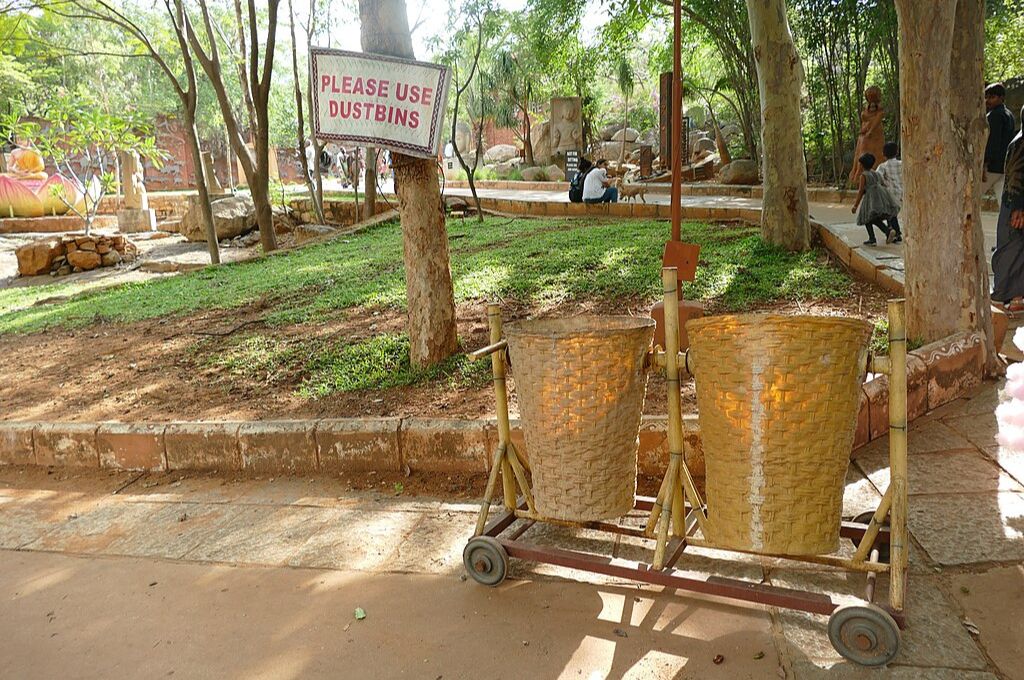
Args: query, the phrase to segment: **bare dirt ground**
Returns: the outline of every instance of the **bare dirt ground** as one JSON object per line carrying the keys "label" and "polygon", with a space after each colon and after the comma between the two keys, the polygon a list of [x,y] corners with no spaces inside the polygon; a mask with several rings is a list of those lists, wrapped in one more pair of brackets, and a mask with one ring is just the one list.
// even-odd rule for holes
{"label": "bare dirt ground", "polygon": [[[308,341],[312,337],[335,342],[353,342],[385,332],[401,332],[405,315],[393,310],[359,312],[318,326],[268,327],[262,322],[266,309],[259,303],[245,307],[128,324],[102,323],[74,330],[56,329],[41,333],[0,336],[0,419],[10,420],[127,421],[213,420],[375,416],[485,417],[494,413],[493,392],[489,382],[455,387],[445,380],[383,390],[359,390],[311,400],[297,394],[304,375],[302,365],[261,375],[238,374],[212,362],[243,335],[256,332],[288,343]],[[885,293],[871,285],[856,283],[856,293],[843,301],[776,305],[763,311],[859,316],[875,320],[884,313]],[[550,316],[588,313],[645,315],[648,311],[644,303],[626,301],[620,305],[583,305],[574,303],[546,309],[504,308],[507,319],[538,315]],[[465,348],[474,349],[488,343],[483,303],[461,304],[457,311],[460,338]],[[645,408],[647,414],[665,414],[665,383],[657,374],[651,374]],[[684,411],[696,410],[692,383],[683,389]]]}

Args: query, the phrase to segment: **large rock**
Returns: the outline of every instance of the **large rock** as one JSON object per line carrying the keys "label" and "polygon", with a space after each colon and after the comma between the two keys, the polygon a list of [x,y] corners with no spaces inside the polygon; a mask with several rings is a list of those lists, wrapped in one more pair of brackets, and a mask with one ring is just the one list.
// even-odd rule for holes
{"label": "large rock", "polygon": [[102,263],[101,255],[94,251],[76,250],[68,253],[67,260],[72,267],[76,267],[82,270],[91,270],[100,267]]}
{"label": "large rock", "polygon": [[738,185],[755,185],[760,183],[759,177],[758,166],[755,161],[748,159],[735,160],[721,168],[720,173],[721,182],[725,184]]}
{"label": "large rock", "polygon": [[608,125],[601,129],[601,140],[606,142],[612,140],[615,133],[623,129],[624,125],[620,122],[615,124]]}
{"label": "large rock", "polygon": [[563,170],[556,165],[552,164],[545,168],[545,172],[549,181],[565,181],[565,174]]}
{"label": "large rock", "polygon": [[546,181],[547,177],[545,168],[539,167],[528,167],[520,169],[523,180],[528,181]]}
{"label": "large rock", "polygon": [[698,142],[703,139],[710,139],[708,133],[701,131],[691,131],[688,135],[688,140],[689,148],[692,150],[696,148]]}
{"label": "large rock", "polygon": [[487,149],[484,155],[484,160],[485,164],[498,163],[505,163],[519,156],[519,152],[517,146],[506,144],[499,144]]}
{"label": "large rock", "polygon": [[16,249],[15,253],[18,265],[18,271],[21,276],[35,276],[49,273],[54,260],[64,254],[64,247],[59,237],[55,238],[46,238],[31,242]]}
{"label": "large rock", "polygon": [[[606,159],[610,161],[618,159],[622,148],[622,142],[604,142],[597,146],[593,155],[595,161],[602,158]],[[635,142],[626,142],[625,149],[627,157],[635,150],[641,146]]]}
{"label": "large rock", "polygon": [[[236,195],[218,199],[212,202],[213,219],[218,240],[231,239],[254,229],[257,223],[255,207],[251,197],[244,195]],[[188,240],[194,242],[206,242],[206,237],[201,208],[197,199],[192,199],[181,223],[180,232]]]}
{"label": "large rock", "polygon": [[712,153],[716,152],[717,148],[715,141],[707,137],[697,139],[696,143],[691,148],[691,153],[694,155],[704,152]]}
{"label": "large rock", "polygon": [[535,163],[540,164],[548,163],[551,159],[552,154],[550,128],[550,121],[545,121],[532,127],[530,135],[534,158]]}
{"label": "large rock", "polygon": [[315,224],[304,224],[296,227],[294,232],[296,245],[302,245],[309,242],[327,238],[334,234],[338,233],[338,229],[329,225]]}
{"label": "large rock", "polygon": [[624,136],[627,143],[636,142],[640,136],[640,132],[633,128],[627,128],[616,131],[612,136],[611,141],[621,142]]}

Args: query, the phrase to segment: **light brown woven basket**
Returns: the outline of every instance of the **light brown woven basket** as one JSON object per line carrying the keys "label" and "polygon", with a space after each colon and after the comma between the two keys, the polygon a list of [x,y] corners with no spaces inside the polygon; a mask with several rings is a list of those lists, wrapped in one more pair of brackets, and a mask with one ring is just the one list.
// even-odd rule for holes
{"label": "light brown woven basket", "polygon": [[653,337],[654,321],[648,318],[621,316],[583,316],[574,318],[534,320],[508,324],[505,328],[532,474],[533,491],[538,512],[549,518],[576,521],[590,521],[622,516],[632,509],[636,483],[638,436],[646,384],[644,358]]}
{"label": "light brown woven basket", "polygon": [[772,554],[803,555],[831,553],[838,548],[843,490],[854,435],[871,325],[865,321],[845,318],[751,314],[693,320],[686,324],[696,385],[700,429],[705,453],[709,540],[720,546]]}

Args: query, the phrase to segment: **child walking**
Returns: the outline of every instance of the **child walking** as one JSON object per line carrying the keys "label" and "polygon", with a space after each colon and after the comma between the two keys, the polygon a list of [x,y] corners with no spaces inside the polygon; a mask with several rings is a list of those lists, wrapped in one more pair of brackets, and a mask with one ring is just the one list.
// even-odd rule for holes
{"label": "child walking", "polygon": [[877,245],[874,230],[875,226],[886,235],[886,243],[903,241],[897,227],[891,228],[885,223],[898,213],[898,207],[890,194],[882,185],[878,173],[872,169],[875,163],[874,154],[866,153],[857,159],[863,170],[858,180],[858,193],[851,211],[857,215],[857,224],[865,226],[869,239],[863,243],[867,245]]}
{"label": "child walking", "polygon": [[896,204],[897,212],[888,223],[891,229],[895,229],[897,234],[901,236],[901,230],[898,219],[898,213],[902,207],[903,190],[902,179],[902,164],[898,156],[900,147],[894,142],[887,142],[882,149],[885,160],[875,169],[881,180],[883,185],[890,194]]}

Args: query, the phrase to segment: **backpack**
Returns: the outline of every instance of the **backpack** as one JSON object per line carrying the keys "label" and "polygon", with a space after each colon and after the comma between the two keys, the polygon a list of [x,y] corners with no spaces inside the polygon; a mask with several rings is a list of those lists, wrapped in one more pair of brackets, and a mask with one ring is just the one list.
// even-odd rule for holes
{"label": "backpack", "polygon": [[568,194],[570,202],[575,203],[580,203],[583,201],[584,183],[585,178],[592,168],[584,172],[577,172],[571,181]]}

